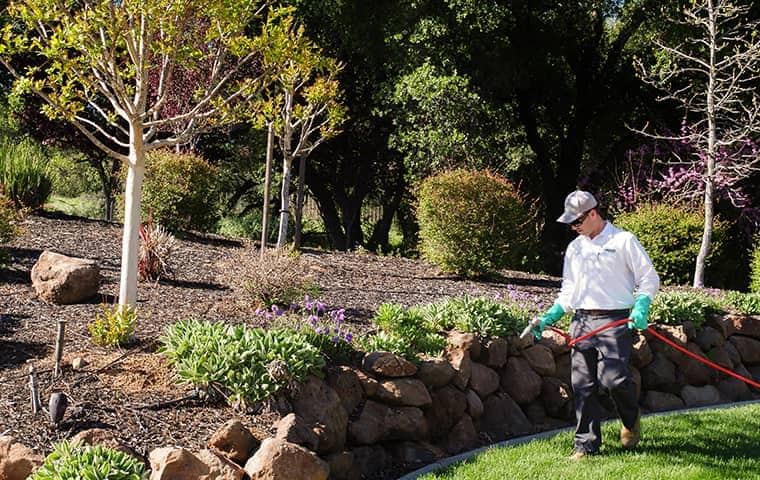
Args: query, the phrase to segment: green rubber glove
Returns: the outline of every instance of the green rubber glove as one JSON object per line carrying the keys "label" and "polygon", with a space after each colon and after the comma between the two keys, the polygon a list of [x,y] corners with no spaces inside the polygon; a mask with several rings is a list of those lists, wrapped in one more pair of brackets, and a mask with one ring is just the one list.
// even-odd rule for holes
{"label": "green rubber glove", "polygon": [[555,303],[540,319],[540,321],[538,325],[532,329],[532,333],[536,339],[540,341],[542,333],[545,328],[554,324],[563,316],[565,312],[561,305]]}
{"label": "green rubber glove", "polygon": [[638,295],[629,317],[631,320],[628,324],[628,328],[631,329],[646,330],[648,326],[648,322],[649,310],[652,300],[648,295]]}

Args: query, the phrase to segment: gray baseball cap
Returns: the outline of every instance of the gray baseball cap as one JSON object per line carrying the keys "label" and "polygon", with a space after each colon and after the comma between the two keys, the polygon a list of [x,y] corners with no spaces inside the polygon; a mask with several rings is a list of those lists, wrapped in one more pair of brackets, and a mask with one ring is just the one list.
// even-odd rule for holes
{"label": "gray baseball cap", "polygon": [[585,191],[577,190],[567,196],[564,203],[564,213],[556,220],[559,222],[568,224],[579,218],[584,213],[597,206],[597,201],[591,193]]}

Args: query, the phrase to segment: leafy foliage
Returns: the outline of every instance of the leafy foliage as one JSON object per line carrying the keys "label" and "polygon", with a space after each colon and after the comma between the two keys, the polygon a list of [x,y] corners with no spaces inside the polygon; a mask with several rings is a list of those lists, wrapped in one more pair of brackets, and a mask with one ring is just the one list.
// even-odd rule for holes
{"label": "leafy foliage", "polygon": [[700,328],[706,320],[708,315],[722,310],[719,301],[701,290],[691,290],[661,292],[654,298],[650,313],[650,322],[671,325],[679,325],[688,320],[692,322],[696,328]]}
{"label": "leafy foliage", "polygon": [[746,293],[734,291],[728,291],[724,296],[724,301],[728,306],[742,314],[749,315],[760,315],[760,293]]}
{"label": "leafy foliage", "polygon": [[502,268],[523,266],[535,250],[535,232],[531,231],[528,211],[514,187],[502,177],[486,172],[455,170],[430,177],[423,181],[419,190],[418,218],[420,226],[421,252],[423,256],[446,271],[470,277],[483,275]]}
{"label": "leafy foliage", "polygon": [[66,480],[73,479],[102,480],[144,480],[148,478],[148,473],[143,462],[123,452],[100,445],[95,446],[74,444],[64,441],[55,445],[52,453],[48,455],[41,467],[28,478],[32,480]]}
{"label": "leafy foliage", "polygon": [[126,305],[122,306],[116,305],[110,306],[102,304],[102,313],[97,314],[95,320],[88,325],[88,330],[95,344],[103,346],[120,346],[125,344],[131,339],[134,334],[137,318],[137,312],[133,307]]}
{"label": "leafy foliage", "polygon": [[41,208],[49,197],[52,191],[52,177],[44,151],[30,140],[27,139],[17,143],[7,140],[0,141],[0,187],[7,197],[11,199],[17,208],[28,208],[34,210]]}
{"label": "leafy foliage", "polygon": [[319,374],[325,362],[318,349],[312,345],[304,335],[290,329],[277,329],[267,330],[240,325],[230,326],[220,323],[210,323],[191,319],[178,322],[167,327],[160,340],[162,345],[160,351],[166,355],[174,366],[180,379],[207,391],[213,389],[224,394],[228,402],[234,405],[260,401],[267,398],[292,382],[300,381],[308,374]]}
{"label": "leafy foliage", "polygon": [[298,253],[286,248],[279,249],[266,249],[263,256],[259,257],[257,252],[248,252],[249,260],[243,260],[245,269],[240,273],[243,287],[251,297],[254,303],[268,307],[275,305],[288,306],[301,300],[307,294],[314,295],[318,289],[316,285],[302,267]]}
{"label": "leafy foliage", "polygon": [[171,274],[171,269],[169,265],[169,261],[174,249],[176,241],[175,237],[162,226],[154,223],[150,217],[148,221],[142,224],[139,231],[140,246],[138,264],[138,274],[141,280],[146,281],[158,281],[161,277],[166,276]]}
{"label": "leafy foliage", "polygon": [[750,279],[749,288],[752,293],[760,293],[760,237],[755,240],[751,255],[750,264]]}
{"label": "leafy foliage", "polygon": [[[19,230],[16,223],[20,215],[18,211],[14,207],[13,202],[7,198],[0,192],[0,243],[5,243],[10,241],[18,234]],[[0,248],[0,265],[3,265],[7,260],[7,255],[4,249]]]}
{"label": "leafy foliage", "polygon": [[512,302],[504,303],[485,297],[475,297],[466,296],[462,297],[449,299],[441,303],[428,305],[422,308],[430,320],[439,330],[447,330],[456,329],[463,332],[471,332],[483,338],[494,337],[502,337],[518,334],[530,320],[535,312],[522,305]]}
{"label": "leafy foliage", "polygon": [[152,216],[155,221],[174,233],[184,230],[212,231],[220,217],[217,204],[218,192],[216,188],[216,169],[199,156],[192,154],[179,154],[169,150],[159,150],[149,153],[146,162],[146,177],[143,190],[142,209],[144,217]]}
{"label": "leafy foliage", "polygon": [[427,321],[423,308],[413,308],[407,309],[401,305],[385,303],[381,305],[378,309],[373,320],[380,330],[376,333],[359,339],[359,344],[365,352],[378,351],[385,351],[400,355],[410,360],[417,360],[419,354],[436,356],[441,354],[446,344],[446,339],[436,331],[434,326]]}
{"label": "leafy foliage", "polygon": [[[634,233],[648,253],[663,283],[668,285],[687,284],[693,274],[695,261],[699,250],[702,236],[703,220],[701,213],[666,204],[642,205],[635,211],[622,214],[615,219],[615,225]],[[727,273],[723,268],[726,262],[726,247],[724,243],[728,233],[728,225],[716,217],[713,233],[711,253],[707,260],[708,272],[713,275],[712,284],[719,283]]]}

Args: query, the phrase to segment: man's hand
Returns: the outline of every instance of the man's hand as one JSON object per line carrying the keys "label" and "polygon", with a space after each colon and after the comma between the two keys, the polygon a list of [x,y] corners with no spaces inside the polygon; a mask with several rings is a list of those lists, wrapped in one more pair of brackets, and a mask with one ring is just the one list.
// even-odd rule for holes
{"label": "man's hand", "polygon": [[531,330],[536,340],[540,340],[542,335],[543,330],[547,327],[552,325],[558,321],[565,313],[563,308],[556,302],[540,319],[540,321],[538,325]]}
{"label": "man's hand", "polygon": [[649,309],[652,301],[650,297],[646,295],[639,295],[636,300],[629,317],[631,320],[628,324],[628,328],[631,329],[646,330],[648,327],[648,323]]}

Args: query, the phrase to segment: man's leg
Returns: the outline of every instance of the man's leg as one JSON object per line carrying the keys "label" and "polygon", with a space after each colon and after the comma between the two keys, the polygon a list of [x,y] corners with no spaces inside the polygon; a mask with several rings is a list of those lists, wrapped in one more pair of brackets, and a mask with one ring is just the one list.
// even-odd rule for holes
{"label": "man's leg", "polygon": [[[574,444],[575,450],[587,453],[597,453],[601,444],[601,409],[597,395],[597,375],[598,353],[595,348],[580,349],[574,348],[571,352],[571,363],[572,369],[571,376],[574,398],[577,423]],[[573,332],[579,330],[577,323],[582,320],[575,319],[571,328],[571,333],[575,338],[579,335]]]}
{"label": "man's leg", "polygon": [[[634,429],[639,416],[638,398],[629,365],[631,356],[633,340],[632,334],[626,326],[622,325],[613,329],[602,332],[598,337],[599,362],[598,369],[600,384],[609,390],[614,401],[619,415],[624,426],[630,430]],[[609,321],[617,320],[613,318]]]}

